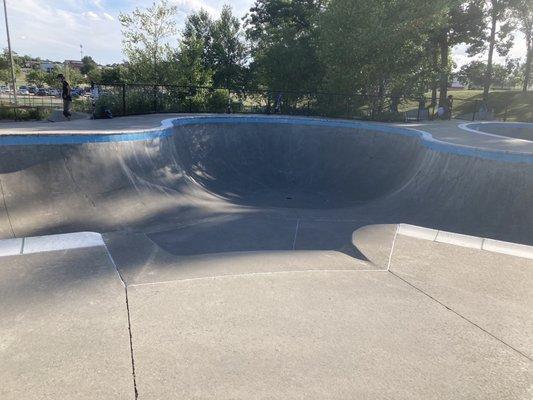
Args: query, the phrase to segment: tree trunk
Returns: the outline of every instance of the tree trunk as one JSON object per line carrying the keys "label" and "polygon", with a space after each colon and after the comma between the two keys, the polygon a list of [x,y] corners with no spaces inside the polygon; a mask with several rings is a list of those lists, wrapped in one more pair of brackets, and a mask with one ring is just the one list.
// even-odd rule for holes
{"label": "tree trunk", "polygon": [[493,0],[492,4],[491,17],[491,28],[490,35],[489,48],[486,73],[484,87],[483,96],[483,100],[487,103],[490,88],[492,80],[493,60],[493,56],[495,44],[495,40],[497,19],[497,13],[495,1]]}
{"label": "tree trunk", "polygon": [[531,65],[533,62],[533,50],[531,41],[531,37],[527,37],[527,52],[526,63],[524,79],[523,87],[523,91],[526,92],[528,89],[530,80],[532,73],[531,69]]}
{"label": "tree trunk", "polygon": [[439,38],[440,59],[440,63],[439,96],[439,106],[444,106],[446,103],[448,84],[448,66],[449,50],[448,35],[448,31],[443,31]]}
{"label": "tree trunk", "polygon": [[433,70],[435,74],[432,83],[431,103],[430,106],[435,106],[437,103],[437,95],[438,81],[436,77],[436,74],[438,70],[438,49],[437,44],[434,45],[432,57],[433,55]]}

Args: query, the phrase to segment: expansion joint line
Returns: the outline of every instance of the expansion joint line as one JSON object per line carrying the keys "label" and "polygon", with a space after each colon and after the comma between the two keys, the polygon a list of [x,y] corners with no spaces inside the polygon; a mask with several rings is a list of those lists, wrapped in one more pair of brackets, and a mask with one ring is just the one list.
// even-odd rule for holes
{"label": "expansion joint line", "polygon": [[297,238],[299,229],[300,219],[297,219],[296,224],[296,226],[293,241],[292,250],[295,250]]}
{"label": "expansion joint line", "polygon": [[0,179],[0,193],[2,197],[3,203],[7,218],[10,228],[11,233],[14,239],[16,236],[13,227],[6,201],[2,182]]}
{"label": "expansion joint line", "polygon": [[529,360],[533,362],[533,359],[503,340],[493,334],[471,320],[466,317],[429,294],[395,273],[390,270],[388,272],[397,278],[421,293],[435,302],[442,306],[456,315],[465,321],[474,326],[515,352]]}
{"label": "expansion joint line", "polygon": [[131,321],[129,301],[128,291],[128,287],[125,281],[109,251],[106,245],[106,251],[109,259],[114,267],[117,274],[124,288],[125,294],[125,299],[126,307],[129,338],[130,353],[132,369],[132,375],[134,391],[134,399],[137,400],[138,398],[138,392],[136,380],[136,375],[134,354],[133,345],[133,341],[131,325]]}

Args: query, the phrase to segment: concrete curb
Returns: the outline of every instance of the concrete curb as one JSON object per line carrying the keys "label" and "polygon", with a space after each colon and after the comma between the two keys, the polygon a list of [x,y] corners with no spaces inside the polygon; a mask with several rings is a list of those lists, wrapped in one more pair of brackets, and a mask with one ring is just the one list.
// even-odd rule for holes
{"label": "concrete curb", "polygon": [[520,244],[461,234],[421,227],[407,224],[398,224],[398,235],[402,235],[419,239],[449,244],[461,247],[469,248],[503,254],[529,259],[533,259],[533,246],[524,245]]}
{"label": "concrete curb", "polygon": [[51,235],[32,237],[0,240],[0,257],[7,256],[27,254],[73,249],[106,246],[100,233],[92,232],[77,232],[74,233]]}
{"label": "concrete curb", "polygon": [[[95,143],[139,141],[153,140],[171,136],[175,127],[202,124],[273,124],[307,126],[319,126],[335,128],[364,129],[385,133],[418,138],[422,146],[437,152],[487,159],[503,162],[533,164],[533,154],[517,151],[479,148],[467,145],[443,141],[435,138],[428,132],[422,130],[378,123],[350,120],[338,120],[322,118],[251,115],[197,115],[163,119],[159,128],[142,129],[138,131],[124,130],[117,130],[112,133],[92,134],[65,134],[59,135],[49,132],[41,134],[0,135],[0,146],[25,145],[55,145]],[[480,134],[487,134],[475,131]],[[508,140],[512,139],[499,137]]]}
{"label": "concrete curb", "polygon": [[[471,126],[475,126],[491,124],[496,124],[499,122],[493,122],[484,121],[480,122],[476,122],[464,123],[458,125],[458,128],[465,131],[477,134],[506,140],[510,140],[516,143],[531,143],[531,141],[525,139],[513,138],[507,136],[499,135],[487,132],[471,127]],[[533,127],[533,123],[513,122],[506,122],[503,124],[508,124],[516,126],[522,126]]]}

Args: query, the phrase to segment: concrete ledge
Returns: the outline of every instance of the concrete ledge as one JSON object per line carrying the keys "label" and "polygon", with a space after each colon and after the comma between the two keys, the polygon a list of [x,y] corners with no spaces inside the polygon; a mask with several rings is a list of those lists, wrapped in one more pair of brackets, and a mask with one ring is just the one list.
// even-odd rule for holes
{"label": "concrete ledge", "polygon": [[17,255],[22,253],[22,251],[23,239],[17,238],[16,239],[12,239],[0,240],[0,257],[5,256]]}
{"label": "concrete ledge", "polygon": [[398,224],[398,234],[415,238],[426,240],[435,241],[436,238],[439,232],[438,230],[421,227],[407,224]]}
{"label": "concrete ledge", "polygon": [[398,234],[419,239],[432,241],[440,243],[444,243],[467,248],[471,248],[530,259],[533,259],[533,246],[524,245],[515,243],[502,241],[455,233],[406,224],[398,224]]}
{"label": "concrete ledge", "polygon": [[101,246],[105,246],[101,234],[93,232],[78,232],[74,233],[52,235],[33,237],[29,237],[22,239],[14,239],[0,240],[0,256],[4,256],[22,254],[28,254],[63,250]]}
{"label": "concrete ledge", "polygon": [[437,242],[450,244],[462,247],[477,249],[482,250],[483,238],[472,236],[454,233],[443,231],[439,231],[435,240]]}
{"label": "concrete ledge", "polygon": [[526,258],[533,259],[533,246],[530,246],[507,242],[490,239],[484,239],[482,249],[488,251],[500,253]]}

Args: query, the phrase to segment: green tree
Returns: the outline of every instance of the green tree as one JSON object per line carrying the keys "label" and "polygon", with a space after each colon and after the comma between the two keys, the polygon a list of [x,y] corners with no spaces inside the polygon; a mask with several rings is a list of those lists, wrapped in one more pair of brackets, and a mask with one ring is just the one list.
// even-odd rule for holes
{"label": "green tree", "polygon": [[121,65],[116,65],[112,66],[103,67],[100,72],[100,77],[96,76],[90,80],[104,84],[117,84],[128,83],[129,79],[129,71],[127,66]]}
{"label": "green tree", "polygon": [[177,79],[176,83],[182,86],[210,86],[213,82],[213,72],[206,65],[205,38],[192,33],[190,35],[184,36],[180,43],[178,52],[176,53],[174,66]]}
{"label": "green tree", "polygon": [[390,94],[395,100],[390,108],[394,110],[401,95],[422,96],[431,78],[432,59],[428,44],[430,31],[426,28],[441,11],[442,3],[410,0],[401,0],[394,2],[387,0],[377,0],[370,2],[363,0],[332,0],[321,20],[320,54],[325,70],[325,85],[328,90],[368,95],[374,99],[374,110],[379,112],[382,108],[385,95]]}
{"label": "green tree", "polygon": [[468,51],[471,55],[483,53],[487,52],[487,66],[483,88],[483,99],[487,101],[490,88],[492,83],[494,50],[496,50],[499,55],[503,56],[507,55],[513,43],[514,37],[513,32],[515,28],[514,23],[515,22],[512,18],[513,7],[516,3],[516,0],[485,0],[485,24],[487,31],[480,39],[470,47]]}
{"label": "green tree", "polygon": [[80,71],[83,75],[87,75],[93,70],[98,69],[98,64],[93,60],[91,56],[84,56],[81,61],[82,61],[83,65]]}
{"label": "green tree", "polygon": [[37,70],[31,70],[31,71],[27,73],[26,78],[27,82],[31,84],[33,84],[39,87],[41,87],[47,82],[49,74],[39,69],[35,69]]}
{"label": "green tree", "polygon": [[176,34],[176,27],[175,16],[177,12],[177,6],[171,6],[167,0],[159,0],[146,9],[137,8],[130,14],[120,14],[119,19],[122,26],[122,39],[124,51],[128,58],[130,63],[129,71],[137,82],[167,84],[170,77],[169,68],[173,53],[168,43],[169,39]]}
{"label": "green tree", "polygon": [[[8,51],[5,49],[3,53],[0,54],[0,82],[7,84],[5,85],[10,85],[12,82],[11,69],[11,65]],[[21,71],[20,67],[14,59],[14,65],[15,75],[18,76]]]}
{"label": "green tree", "polygon": [[438,81],[439,93],[439,104],[446,103],[448,85],[451,74],[451,64],[450,49],[456,45],[463,43],[473,46],[477,45],[481,40],[484,34],[484,0],[449,0],[442,3],[443,7],[435,14],[435,18],[427,25],[431,31],[431,41],[438,53],[437,72],[439,77]]}
{"label": "green tree", "polygon": [[322,82],[323,68],[318,55],[318,40],[319,36],[318,23],[321,14],[327,4],[327,0],[256,0],[245,20],[246,34],[251,43],[251,54],[253,61],[251,67],[257,84],[272,90],[285,91],[316,91]]}
{"label": "green tree", "polygon": [[482,61],[472,61],[468,64],[463,65],[459,71],[455,75],[460,82],[471,89],[476,87],[479,88],[483,87],[486,70],[486,63]]}
{"label": "green tree", "polygon": [[239,19],[233,16],[230,6],[224,6],[221,13],[220,18],[213,22],[211,26],[210,33],[211,40],[208,42],[207,55],[208,67],[214,72],[213,81],[214,85],[218,87],[236,87],[243,86],[246,82],[247,68],[246,70],[247,54],[247,50],[242,38],[241,28]]}
{"label": "green tree", "polygon": [[524,92],[527,90],[530,84],[533,73],[532,69],[533,59],[533,2],[530,0],[517,0],[513,6],[513,14],[518,23],[519,28],[525,37],[526,41],[526,57],[523,75],[523,84],[522,88]]}

